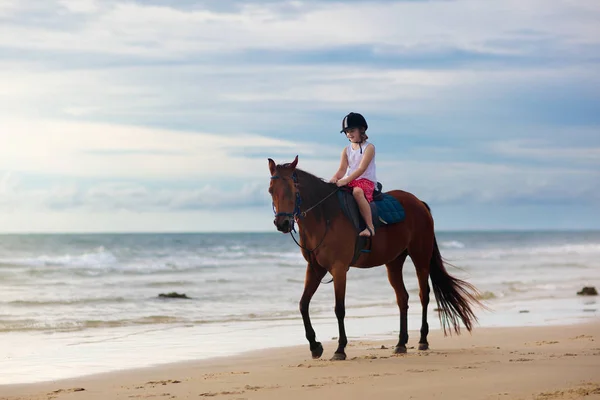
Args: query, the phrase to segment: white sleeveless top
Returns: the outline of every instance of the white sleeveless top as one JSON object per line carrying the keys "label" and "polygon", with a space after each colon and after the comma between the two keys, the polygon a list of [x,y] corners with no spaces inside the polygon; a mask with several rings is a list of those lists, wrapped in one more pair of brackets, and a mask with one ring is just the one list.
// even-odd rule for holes
{"label": "white sleeveless top", "polygon": [[[352,147],[352,143],[349,144],[346,149],[346,153],[348,161],[348,167],[346,172],[346,176],[348,176],[356,170],[357,170],[360,165],[365,149],[369,146],[375,146],[367,141],[366,141],[361,144],[362,148],[362,155],[360,147],[355,150]],[[367,179],[371,181],[376,185],[377,183],[375,157],[373,157],[363,174],[355,179]]]}

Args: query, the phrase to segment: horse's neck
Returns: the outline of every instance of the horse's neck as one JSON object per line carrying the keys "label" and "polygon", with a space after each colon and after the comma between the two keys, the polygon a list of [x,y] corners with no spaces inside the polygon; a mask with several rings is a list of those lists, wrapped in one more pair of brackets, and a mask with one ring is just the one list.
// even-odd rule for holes
{"label": "horse's neck", "polygon": [[[336,187],[331,187],[317,178],[303,171],[298,178],[307,183],[301,187],[300,196],[302,201],[301,210],[308,211],[306,215],[298,219],[297,224],[308,241],[312,236],[316,236],[320,237],[327,228],[328,221],[330,217],[325,215],[326,211],[322,209],[324,204],[330,202]],[[322,218],[316,218],[315,213],[320,213]],[[323,192],[323,194],[314,195],[317,193]],[[306,200],[307,196],[310,200]],[[311,192],[312,189],[316,192]],[[316,180],[313,182],[309,181]]]}
{"label": "horse's neck", "polygon": [[302,217],[297,220],[297,224],[299,228],[304,235],[310,235],[321,231],[325,227],[326,221],[324,220],[318,221],[315,216],[308,213],[307,215]]}
{"label": "horse's neck", "polygon": [[316,248],[323,240],[329,228],[331,222],[327,216],[323,216],[322,218],[318,219],[312,211],[303,217],[298,219],[297,222],[301,244],[310,249]]}

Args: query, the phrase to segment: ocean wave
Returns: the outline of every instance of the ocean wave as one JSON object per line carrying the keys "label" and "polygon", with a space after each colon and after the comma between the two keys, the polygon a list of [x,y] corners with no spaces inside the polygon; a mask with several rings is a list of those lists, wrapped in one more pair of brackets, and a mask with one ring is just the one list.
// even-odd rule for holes
{"label": "ocean wave", "polygon": [[143,286],[148,287],[154,288],[173,287],[194,286],[198,285],[197,284],[196,282],[186,281],[162,281],[158,282],[148,282],[143,284]]}
{"label": "ocean wave", "polygon": [[170,324],[183,321],[178,318],[170,316],[162,316],[150,316],[133,319],[107,320],[64,321],[66,320],[52,321],[42,321],[29,319],[15,320],[0,320],[0,332],[22,332],[41,331],[64,332],[71,332],[97,328],[113,328],[138,325],[147,325]]}
{"label": "ocean wave", "polygon": [[395,298],[390,297],[390,301],[386,302],[375,302],[356,304],[346,304],[345,308],[350,309],[357,309],[376,308],[380,308],[397,307],[397,304]]}
{"label": "ocean wave", "polygon": [[496,297],[498,296],[494,293],[490,291],[485,291],[476,296],[477,299],[480,300],[490,300],[498,298]]}
{"label": "ocean wave", "polygon": [[104,247],[100,246],[93,251],[80,254],[48,255],[40,255],[36,257],[28,257],[16,258],[0,259],[0,264],[10,266],[49,267],[96,267],[100,266],[113,265],[118,262],[117,257],[109,251],[107,251]]}
{"label": "ocean wave", "polygon": [[231,279],[221,278],[217,278],[219,279],[209,279],[205,280],[205,283],[232,283],[235,281]]}
{"label": "ocean wave", "polygon": [[264,259],[246,258],[239,260],[232,259],[191,257],[185,258],[162,260],[155,260],[145,259],[101,264],[81,263],[76,262],[59,264],[54,262],[40,261],[40,258],[32,259],[23,259],[10,261],[13,267],[17,265],[28,269],[17,268],[16,272],[24,272],[30,276],[38,278],[45,278],[67,274],[71,276],[82,277],[96,277],[108,275],[160,275],[176,273],[191,273],[204,272],[219,269],[232,269],[263,266],[298,267],[298,262],[292,261],[276,261],[275,257],[268,263]]}
{"label": "ocean wave", "polygon": [[138,286],[153,288],[178,287],[198,287],[204,284],[226,284],[235,283],[236,281],[232,279],[228,278],[210,278],[200,281],[194,281],[188,280],[184,281],[180,280],[165,281],[145,282]]}
{"label": "ocean wave", "polygon": [[[583,244],[565,244],[549,246],[541,246],[500,248],[484,250],[479,252],[480,258],[499,259],[505,257],[521,257],[525,256],[530,257],[535,256],[539,257],[550,256],[561,256],[565,257],[572,256],[600,256],[600,244],[594,243],[587,243]],[[554,261],[555,265],[560,261]],[[570,261],[565,260],[565,264]]]}
{"label": "ocean wave", "polygon": [[[115,319],[88,319],[84,318],[71,320],[60,318],[54,320],[50,318],[38,319],[27,318],[21,319],[12,319],[7,316],[0,317],[0,332],[33,331],[72,332],[100,328],[113,328],[152,325],[181,325],[186,326],[224,324],[250,322],[263,322],[286,321],[300,318],[298,309],[294,308],[253,313],[228,314],[205,318],[187,317],[172,315],[154,315],[138,317]],[[312,317],[316,319],[323,317],[322,312],[331,312],[329,307],[321,308],[314,306],[312,312]],[[52,305],[54,302],[47,302],[46,305]]]}
{"label": "ocean wave", "polygon": [[465,248],[465,244],[459,241],[451,240],[453,241],[446,241],[440,242],[440,247],[445,248],[455,248],[460,249]]}
{"label": "ocean wave", "polygon": [[74,305],[95,304],[124,303],[130,301],[122,297],[108,297],[104,298],[90,298],[76,299],[54,300],[17,300],[0,303],[1,304],[6,304],[11,306],[24,307],[37,307]]}

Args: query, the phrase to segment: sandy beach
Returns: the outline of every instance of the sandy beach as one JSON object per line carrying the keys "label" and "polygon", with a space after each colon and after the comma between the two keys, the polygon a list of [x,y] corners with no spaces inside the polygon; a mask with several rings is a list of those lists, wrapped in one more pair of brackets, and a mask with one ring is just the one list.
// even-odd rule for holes
{"label": "sandy beach", "polygon": [[374,341],[351,340],[347,349],[348,361],[328,361],[335,348],[333,341],[326,342],[324,357],[319,360],[311,360],[307,345],[274,349],[208,360],[170,364],[157,367],[94,375],[59,381],[20,385],[0,386],[1,398],[6,400],[61,399],[188,399],[207,398],[230,399],[317,399],[334,398],[357,399],[435,399],[600,399],[600,320],[593,318],[590,322],[565,326],[498,328],[480,328],[460,336],[444,337],[440,331],[430,332],[430,351],[420,352],[414,348],[418,332],[412,331],[408,354],[395,356],[391,353],[396,340]]}

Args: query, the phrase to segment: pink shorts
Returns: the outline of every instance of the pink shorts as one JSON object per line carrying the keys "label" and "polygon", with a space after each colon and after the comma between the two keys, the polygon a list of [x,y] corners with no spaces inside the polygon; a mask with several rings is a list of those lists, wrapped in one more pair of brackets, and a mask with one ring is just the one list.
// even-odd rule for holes
{"label": "pink shorts", "polygon": [[347,184],[348,187],[358,187],[362,189],[368,202],[372,202],[373,200],[374,187],[374,183],[371,181],[367,179],[357,179],[352,181]]}

